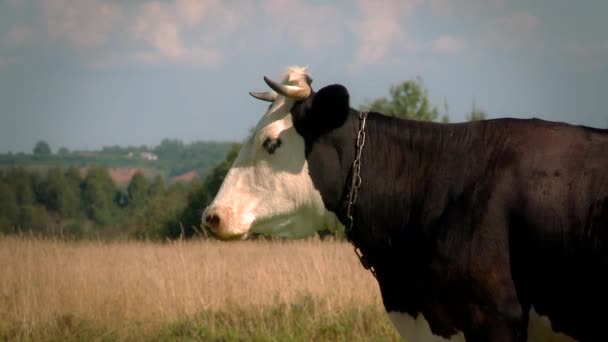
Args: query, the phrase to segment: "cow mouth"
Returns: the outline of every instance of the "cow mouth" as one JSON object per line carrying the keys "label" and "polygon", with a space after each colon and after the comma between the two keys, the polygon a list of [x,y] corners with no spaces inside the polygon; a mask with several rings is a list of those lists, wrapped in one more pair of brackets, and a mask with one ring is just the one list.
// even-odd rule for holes
{"label": "cow mouth", "polygon": [[213,238],[220,241],[239,241],[246,240],[248,236],[248,232],[237,234],[223,234],[219,233],[208,227],[207,227],[206,231],[207,230],[211,236]]}

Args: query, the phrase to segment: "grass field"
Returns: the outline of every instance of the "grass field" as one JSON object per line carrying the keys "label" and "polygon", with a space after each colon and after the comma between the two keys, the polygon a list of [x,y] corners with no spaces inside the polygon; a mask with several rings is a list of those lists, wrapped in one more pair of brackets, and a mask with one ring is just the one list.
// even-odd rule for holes
{"label": "grass field", "polygon": [[287,242],[244,241],[227,243],[200,241],[166,243],[122,242],[69,242],[17,237],[0,237],[0,340],[111,340],[292,341],[392,341],[398,338],[383,310],[377,284],[372,275],[361,267],[350,245],[346,243],[311,240]]}

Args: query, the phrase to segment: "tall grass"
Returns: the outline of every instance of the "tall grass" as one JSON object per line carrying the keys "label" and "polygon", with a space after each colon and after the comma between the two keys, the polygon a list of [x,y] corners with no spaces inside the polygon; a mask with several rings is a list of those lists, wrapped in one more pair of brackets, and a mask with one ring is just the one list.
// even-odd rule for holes
{"label": "tall grass", "polygon": [[283,242],[246,241],[225,243],[209,241],[196,241],[167,243],[123,242],[72,242],[16,237],[0,237],[0,339],[35,340],[90,340],[160,340],[167,339],[228,340],[393,340],[397,337],[383,311],[378,286],[372,275],[361,267],[349,243],[312,240]]}

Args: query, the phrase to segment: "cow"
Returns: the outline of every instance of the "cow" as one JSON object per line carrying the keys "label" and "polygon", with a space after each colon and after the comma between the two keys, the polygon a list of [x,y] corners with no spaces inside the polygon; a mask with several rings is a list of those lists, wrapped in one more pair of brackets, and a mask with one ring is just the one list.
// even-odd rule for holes
{"label": "cow", "polygon": [[249,93],[255,98],[270,102],[268,109],[245,142],[212,203],[203,211],[202,221],[220,239],[242,239],[253,233],[303,239],[324,228],[344,235],[355,246],[365,267],[377,278],[383,304],[397,331],[409,341],[526,341],[536,322],[542,322],[550,334],[572,340],[591,341],[605,340],[606,309],[608,305],[608,130],[537,119],[502,118],[462,123],[438,123],[407,120],[351,108],[349,92],[342,84],[330,84],[315,92],[308,69],[290,66],[280,82],[264,77],[271,91]]}

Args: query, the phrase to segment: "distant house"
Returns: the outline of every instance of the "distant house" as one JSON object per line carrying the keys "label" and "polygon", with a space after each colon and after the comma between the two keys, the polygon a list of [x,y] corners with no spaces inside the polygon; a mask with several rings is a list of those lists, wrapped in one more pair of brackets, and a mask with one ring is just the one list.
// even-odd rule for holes
{"label": "distant house", "polygon": [[142,170],[137,168],[123,167],[123,168],[120,167],[116,168],[109,168],[108,171],[113,181],[118,185],[127,185],[131,180],[135,173]]}
{"label": "distant house", "polygon": [[[107,169],[108,173],[114,183],[120,186],[124,186],[128,184],[131,180],[135,173],[140,172],[146,174],[148,173],[138,168],[128,167],[111,167]],[[90,167],[86,166],[79,169],[81,177],[85,177]]]}
{"label": "distant house", "polygon": [[141,158],[145,160],[151,161],[155,161],[158,160],[158,156],[150,152],[141,152],[140,155]]}

